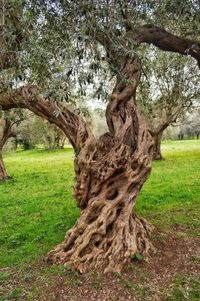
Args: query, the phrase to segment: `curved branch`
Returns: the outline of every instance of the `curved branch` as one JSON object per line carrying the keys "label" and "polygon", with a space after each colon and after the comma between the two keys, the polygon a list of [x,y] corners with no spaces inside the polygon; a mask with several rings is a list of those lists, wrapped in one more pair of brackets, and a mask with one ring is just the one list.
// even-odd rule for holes
{"label": "curved branch", "polygon": [[174,35],[168,32],[164,29],[154,25],[150,24],[147,24],[139,28],[136,28],[132,30],[127,32],[127,36],[133,40],[138,44],[145,43],[152,44],[160,49],[164,51],[174,52],[178,53],[182,55],[189,55],[193,57],[197,62],[199,67],[200,67],[200,41],[197,41]]}
{"label": "curved branch", "polygon": [[0,94],[0,108],[3,110],[7,110],[13,108],[20,108],[27,109],[33,112],[37,115],[41,117],[58,126],[65,134],[76,151],[79,151],[84,144],[88,137],[92,135],[86,123],[80,116],[75,114],[62,104],[51,100],[47,100],[40,95],[39,92],[35,86],[28,85],[14,90],[8,93],[4,93]]}
{"label": "curved branch", "polygon": [[[147,24],[141,27],[137,28],[133,28],[130,24],[130,20],[128,20],[124,17],[128,24],[128,28],[126,25],[127,33],[122,39],[121,42],[122,44],[132,40],[134,46],[144,43],[152,44],[160,49],[164,51],[174,52],[178,53],[182,55],[189,55],[193,57],[197,62],[200,68],[200,41],[198,41],[182,37],[180,37],[169,32],[164,29],[152,24]],[[107,52],[108,56],[114,59],[120,54],[119,47],[116,42],[116,36],[112,36],[113,33],[104,31],[97,26],[99,25],[93,24],[89,29],[88,33],[93,39],[97,41],[104,46]]]}

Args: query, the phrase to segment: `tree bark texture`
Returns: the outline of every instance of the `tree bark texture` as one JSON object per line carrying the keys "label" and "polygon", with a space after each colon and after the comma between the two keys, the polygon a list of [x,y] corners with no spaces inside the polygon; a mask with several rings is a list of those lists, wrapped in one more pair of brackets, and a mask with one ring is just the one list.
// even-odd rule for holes
{"label": "tree bark texture", "polygon": [[152,127],[154,126],[150,126],[150,132],[154,140],[153,161],[154,160],[162,160],[164,159],[161,153],[161,144],[162,136],[164,131],[171,123],[175,122],[178,114],[178,112],[174,112],[176,113],[172,115],[172,113],[166,120],[162,121],[160,125],[159,125],[155,128]]}

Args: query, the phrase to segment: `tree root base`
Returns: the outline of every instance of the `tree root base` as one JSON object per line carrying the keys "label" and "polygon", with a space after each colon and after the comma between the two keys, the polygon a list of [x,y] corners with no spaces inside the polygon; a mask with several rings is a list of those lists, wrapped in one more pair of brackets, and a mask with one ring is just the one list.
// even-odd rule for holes
{"label": "tree root base", "polygon": [[3,182],[7,181],[12,180],[12,177],[11,176],[8,176],[0,178],[0,183]]}
{"label": "tree root base", "polygon": [[92,269],[96,269],[105,273],[114,272],[120,272],[125,263],[130,262],[136,253],[139,253],[143,256],[144,260],[148,260],[150,256],[154,254],[156,251],[149,239],[150,235],[155,228],[144,219],[133,215],[127,224],[122,218],[118,218],[115,222],[115,227],[108,227],[106,230],[102,231],[103,227],[99,224],[95,229],[89,225],[84,229],[84,225],[82,219],[84,214],[83,214],[73,228],[68,233],[63,243],[59,244],[55,249],[50,252],[45,260],[46,262],[54,264],[62,264],[70,267],[82,273],[84,273]]}

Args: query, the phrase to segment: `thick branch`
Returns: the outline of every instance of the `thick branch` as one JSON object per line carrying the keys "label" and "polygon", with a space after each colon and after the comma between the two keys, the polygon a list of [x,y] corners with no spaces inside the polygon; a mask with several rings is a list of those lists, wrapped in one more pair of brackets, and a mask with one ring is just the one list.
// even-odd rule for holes
{"label": "thick branch", "polygon": [[144,43],[152,44],[162,50],[165,51],[175,52],[184,55],[190,55],[197,61],[199,68],[200,66],[200,42],[198,41],[193,40],[181,37],[174,35],[159,27],[151,24],[147,24],[139,28],[134,29],[128,32],[127,34],[129,38],[130,38],[139,44]]}
{"label": "thick branch", "polygon": [[8,93],[4,93],[0,94],[0,105],[2,110],[7,110],[13,108],[19,108],[28,109],[33,112],[37,115],[41,117],[58,126],[65,134],[77,152],[78,152],[87,139],[91,134],[86,123],[80,116],[75,114],[67,108],[62,104],[55,102],[51,100],[47,100],[42,97],[35,86],[27,85],[27,86],[16,89]]}

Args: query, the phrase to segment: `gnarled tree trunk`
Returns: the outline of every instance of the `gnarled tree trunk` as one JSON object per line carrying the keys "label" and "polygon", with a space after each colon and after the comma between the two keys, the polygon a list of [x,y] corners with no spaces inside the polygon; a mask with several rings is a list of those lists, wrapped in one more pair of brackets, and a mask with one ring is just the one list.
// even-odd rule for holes
{"label": "gnarled tree trunk", "polygon": [[134,209],[137,197],[142,186],[150,174],[153,149],[154,142],[142,117],[137,110],[134,97],[140,74],[140,65],[137,59],[127,59],[121,70],[124,78],[118,78],[107,108],[107,121],[110,131],[99,138],[97,141],[92,138],[87,139],[84,145],[76,156],[75,163],[75,169],[77,180],[74,191],[74,194],[79,206],[82,210],[81,215],[74,227],[67,234],[65,240],[52,251],[48,254],[48,261],[71,265],[80,271],[84,272],[91,268],[95,268],[102,269],[106,272],[115,271],[120,271],[124,263],[128,261],[137,251],[147,257],[154,249],[148,238],[153,227],[145,220],[139,217],[135,214]]}
{"label": "gnarled tree trunk", "polygon": [[160,132],[154,135],[154,145],[153,156],[153,160],[162,160],[164,159],[161,153],[161,141],[163,132]]}

